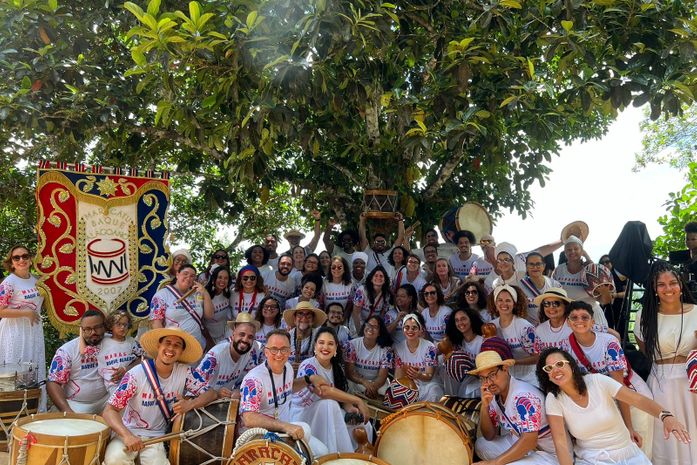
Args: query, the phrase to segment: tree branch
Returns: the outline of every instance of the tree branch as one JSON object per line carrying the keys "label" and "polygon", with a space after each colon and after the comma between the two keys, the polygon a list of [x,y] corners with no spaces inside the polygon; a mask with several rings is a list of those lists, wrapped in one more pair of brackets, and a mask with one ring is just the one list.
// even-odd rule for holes
{"label": "tree branch", "polygon": [[425,190],[423,197],[426,200],[432,199],[436,193],[440,190],[444,183],[448,181],[457,167],[465,156],[465,153],[460,147],[455,154],[445,163],[441,167],[434,182]]}

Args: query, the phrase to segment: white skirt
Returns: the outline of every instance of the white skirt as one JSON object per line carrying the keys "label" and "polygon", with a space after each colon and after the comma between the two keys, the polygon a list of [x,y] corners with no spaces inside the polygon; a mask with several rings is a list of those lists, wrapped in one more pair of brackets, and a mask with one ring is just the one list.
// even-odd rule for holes
{"label": "white skirt", "polygon": [[355,448],[352,443],[348,428],[344,420],[344,412],[337,401],[329,399],[324,399],[313,402],[311,405],[304,407],[296,407],[294,404],[291,408],[291,422],[303,422],[309,424],[312,435],[324,444],[330,453],[345,452],[354,452]]}
{"label": "white skirt", "polygon": [[648,379],[648,385],[653,393],[654,399],[661,407],[674,413],[678,421],[685,425],[692,439],[692,443],[684,444],[680,442],[672,435],[668,440],[664,440],[663,425],[658,419],[654,419],[654,437],[652,455],[652,461],[654,465],[690,465],[697,464],[697,412],[697,395],[690,392],[688,388],[688,380],[684,363],[677,364],[655,364]]}
{"label": "white skirt", "polygon": [[651,462],[645,454],[633,443],[621,449],[611,450],[590,450],[579,448],[575,448],[576,457],[575,464],[578,465],[651,465]]}

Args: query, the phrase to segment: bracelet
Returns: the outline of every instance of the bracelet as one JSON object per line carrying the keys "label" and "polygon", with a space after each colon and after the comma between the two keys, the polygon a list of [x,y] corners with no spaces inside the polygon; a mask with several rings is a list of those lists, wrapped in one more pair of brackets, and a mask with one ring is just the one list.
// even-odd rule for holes
{"label": "bracelet", "polygon": [[662,410],[659,415],[659,419],[662,423],[667,417],[673,417],[673,415],[670,411],[664,410]]}

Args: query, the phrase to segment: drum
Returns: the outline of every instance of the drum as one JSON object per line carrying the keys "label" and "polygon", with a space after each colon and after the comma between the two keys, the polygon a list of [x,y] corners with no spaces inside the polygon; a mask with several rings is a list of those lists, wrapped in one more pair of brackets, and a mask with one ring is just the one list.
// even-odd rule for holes
{"label": "drum", "polygon": [[446,240],[452,243],[451,236],[457,232],[463,230],[469,230],[475,237],[475,244],[484,235],[493,233],[493,224],[491,218],[483,206],[475,202],[468,202],[460,207],[451,208],[442,216],[439,227]]}
{"label": "drum", "polygon": [[337,453],[326,455],[317,459],[313,463],[313,465],[390,465],[389,463],[379,458],[374,456],[355,453]]}
{"label": "drum", "polygon": [[411,379],[404,377],[399,379],[395,379],[390,382],[386,390],[383,405],[389,409],[395,410],[404,407],[417,401],[419,396],[418,386]]}
{"label": "drum", "polygon": [[308,465],[312,463],[312,454],[308,445],[303,440],[295,441],[286,435],[269,432],[261,428],[252,428],[241,435],[238,439],[232,456],[226,465]]}
{"label": "drum", "polygon": [[581,274],[581,282],[584,286],[584,289],[588,295],[594,298],[598,298],[601,294],[599,288],[601,286],[607,286],[610,293],[615,290],[614,281],[610,272],[606,267],[593,263],[589,263],[584,268]]}
{"label": "drum", "polygon": [[239,400],[220,399],[202,408],[190,411],[175,421],[172,432],[191,432],[170,442],[169,458],[171,465],[208,464],[224,464],[232,454]]}
{"label": "drum", "polygon": [[480,413],[481,403],[480,399],[468,399],[445,395],[440,401],[440,403],[461,417],[464,422],[470,439],[473,444],[476,439],[481,415]]}
{"label": "drum", "polygon": [[384,420],[379,431],[375,447],[376,455],[389,463],[403,465],[460,464],[468,465],[472,463],[473,453],[472,443],[468,435],[467,427],[461,418],[445,407],[439,404],[427,402],[420,402],[408,406]]}
{"label": "drum", "polygon": [[6,392],[24,389],[36,386],[38,379],[38,369],[36,365],[32,363],[26,362],[27,363],[9,364],[4,364],[0,365],[0,392]]}
{"label": "drum", "polygon": [[110,429],[103,419],[96,415],[68,413],[46,413],[33,415],[18,420],[12,430],[12,437],[10,447],[10,463],[18,465],[98,465],[102,462],[107,443],[110,437]]}
{"label": "drum", "polygon": [[366,189],[364,192],[364,196],[362,209],[366,212],[367,217],[375,219],[395,219],[395,213],[397,209],[397,192],[392,190],[370,189]]}
{"label": "drum", "polygon": [[8,438],[12,423],[21,417],[38,412],[39,401],[41,394],[41,390],[37,388],[27,389],[36,386],[38,370],[33,363],[21,363],[19,364],[6,364],[0,365],[0,451],[8,451]]}

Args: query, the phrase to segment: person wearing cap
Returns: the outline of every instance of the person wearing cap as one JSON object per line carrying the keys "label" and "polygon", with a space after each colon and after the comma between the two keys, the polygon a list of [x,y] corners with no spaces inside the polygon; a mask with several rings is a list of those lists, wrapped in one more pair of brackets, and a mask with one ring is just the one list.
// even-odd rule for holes
{"label": "person wearing cap", "polygon": [[557,281],[544,275],[546,266],[544,258],[539,252],[534,251],[529,253],[525,259],[525,276],[520,279],[517,284],[523,291],[528,299],[528,310],[527,319],[534,325],[539,325],[541,314],[539,306],[536,302],[536,297],[544,293],[551,288],[560,288],[561,284]]}
{"label": "person wearing cap", "polygon": [[[310,242],[304,247],[306,255],[307,254],[314,252],[319,242],[321,231],[321,213],[317,210],[313,210],[311,214],[314,220],[313,236]],[[284,234],[284,238],[289,242],[289,249],[286,253],[290,253],[295,247],[300,246],[300,241],[306,237],[304,233],[296,229],[291,229]]]}
{"label": "person wearing cap", "polygon": [[255,339],[256,333],[260,328],[260,324],[251,314],[242,312],[237,314],[236,319],[227,323],[232,330],[231,338],[217,344],[210,350],[206,354],[193,371],[194,382],[189,391],[191,395],[195,396],[209,389],[216,390],[218,398],[239,398],[239,387],[243,378],[247,372],[262,362],[263,354],[261,346]]}
{"label": "person wearing cap", "polygon": [[325,386],[329,386],[328,381],[316,374],[296,378],[294,369],[289,360],[291,352],[291,342],[289,334],[284,330],[279,329],[269,332],[264,350],[265,361],[248,372],[241,382],[239,412],[241,433],[250,428],[263,428],[269,431],[285,433],[295,440],[304,439],[310,447],[314,456],[319,457],[328,454],[328,448],[320,441],[312,436],[310,426],[305,423],[291,421],[291,400],[293,393],[312,385],[315,393],[321,395]]}
{"label": "person wearing cap", "polygon": [[543,395],[539,389],[528,383],[511,376],[510,369],[516,363],[513,359],[502,359],[498,351],[486,350],[479,353],[475,360],[475,369],[467,373],[479,377],[481,384],[480,428],[482,435],[475,442],[476,455],[484,460],[473,465],[515,464],[520,465],[556,464],[555,447],[547,420]]}
{"label": "person wearing cap", "polygon": [[273,297],[279,302],[282,308],[285,304],[285,301],[293,296],[296,290],[297,284],[294,278],[290,276],[293,269],[293,259],[289,254],[284,254],[279,258],[277,270],[266,270],[262,275],[263,281],[266,288],[266,295]]}
{"label": "person wearing cap", "polygon": [[47,393],[57,410],[61,412],[76,413],[100,413],[108,396],[108,392],[98,370],[98,356],[105,333],[105,317],[103,313],[97,310],[87,310],[83,315],[80,321],[80,332],[79,336],[64,344],[57,350],[50,364],[46,387]]}
{"label": "person wearing cap", "polygon": [[[203,285],[196,280],[197,272],[193,265],[187,264],[181,266],[176,275],[175,281],[158,290],[153,297],[150,304],[150,313],[149,317],[152,328],[178,327],[195,336],[202,347],[213,346],[214,342],[204,324],[203,319],[214,319],[214,309],[211,297]],[[196,290],[185,297],[191,290]]]}
{"label": "person wearing cap", "polygon": [[352,278],[354,289],[363,284],[365,280],[365,274],[368,257],[366,253],[361,251],[357,251],[352,254],[351,260],[352,272]]}
{"label": "person wearing cap", "polygon": [[180,248],[171,253],[172,262],[168,272],[172,281],[176,280],[176,275],[181,267],[182,266],[187,264],[191,264],[193,260],[191,254],[189,250],[185,248]]}
{"label": "person wearing cap", "polygon": [[568,307],[572,300],[568,298],[566,291],[559,287],[552,287],[534,299],[536,307],[541,308],[540,317],[540,322],[535,329],[535,334],[534,351],[538,354],[548,347],[557,347],[568,351],[568,338],[571,333],[571,329],[567,323],[568,311]]}
{"label": "person wearing cap", "polygon": [[378,265],[382,265],[388,272],[393,267],[388,263],[388,258],[394,246],[398,246],[403,244],[405,235],[404,219],[401,213],[395,213],[395,218],[398,224],[397,238],[392,247],[388,247],[386,234],[376,232],[373,236],[373,242],[370,246],[366,232],[366,223],[367,219],[366,212],[361,212],[359,219],[359,225],[358,230],[360,242],[359,249],[365,252],[368,257],[366,264],[366,270],[369,272]]}
{"label": "person wearing cap", "polygon": [[312,357],[312,344],[316,329],[323,325],[327,319],[325,312],[315,307],[311,302],[298,302],[295,308],[286,310],[283,314],[283,319],[287,327],[290,328],[289,333],[291,344],[291,351],[289,359],[295,370],[303,360]]}
{"label": "person wearing cap", "polygon": [[235,282],[234,291],[231,296],[232,316],[234,318],[240,313],[248,313],[255,317],[259,304],[265,296],[265,292],[264,281],[258,268],[253,265],[245,265],[239,269]]}
{"label": "person wearing cap", "polygon": [[[580,300],[588,303],[593,307],[595,323],[605,328],[608,328],[607,320],[601,307],[597,300],[585,291],[584,276],[585,266],[593,262],[583,248],[583,242],[578,236],[570,235],[564,242],[564,253],[568,261],[557,266],[552,275],[553,279],[557,280],[566,291],[569,297],[573,300]],[[610,272],[602,265],[598,265],[610,275]]]}
{"label": "person wearing cap", "polygon": [[[133,465],[138,458],[140,465],[160,465],[168,462],[163,442],[145,446],[142,440],[164,435],[172,418],[177,415],[182,415],[189,411],[206,405],[216,398],[215,390],[211,390],[191,399],[184,397],[184,392],[194,386],[194,378],[190,364],[200,360],[203,350],[195,337],[179,328],[158,328],[147,332],[142,337],[140,342],[144,350],[153,360],[143,362],[126,373],[104,409],[102,416],[115,434],[107,447],[104,459],[104,465]],[[156,395],[156,389],[160,391],[162,395]]]}

